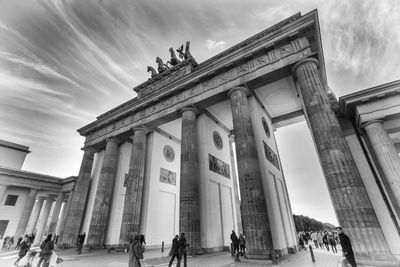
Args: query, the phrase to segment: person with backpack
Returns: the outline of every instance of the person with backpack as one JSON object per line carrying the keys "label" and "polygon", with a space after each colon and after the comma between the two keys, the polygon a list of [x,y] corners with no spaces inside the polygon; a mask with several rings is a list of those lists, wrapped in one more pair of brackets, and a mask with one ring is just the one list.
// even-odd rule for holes
{"label": "person with backpack", "polygon": [[42,243],[40,247],[41,251],[39,255],[40,258],[38,263],[36,267],[40,267],[42,263],[43,263],[42,267],[48,267],[51,255],[54,248],[54,244],[52,240],[52,234],[49,234],[45,240]]}

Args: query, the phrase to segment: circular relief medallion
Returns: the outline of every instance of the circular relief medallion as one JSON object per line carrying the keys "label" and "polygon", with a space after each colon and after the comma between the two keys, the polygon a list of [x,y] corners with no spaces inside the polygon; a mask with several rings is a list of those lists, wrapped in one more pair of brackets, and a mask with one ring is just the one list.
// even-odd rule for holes
{"label": "circular relief medallion", "polygon": [[217,149],[222,150],[223,146],[223,142],[220,134],[216,131],[214,131],[213,134],[213,139],[214,143],[217,148]]}
{"label": "circular relief medallion", "polygon": [[268,138],[270,137],[270,130],[267,122],[265,118],[263,117],[262,116],[262,121],[263,127]]}
{"label": "circular relief medallion", "polygon": [[168,145],[166,145],[163,150],[163,152],[164,156],[167,161],[171,162],[173,161],[175,156],[174,151],[172,147]]}

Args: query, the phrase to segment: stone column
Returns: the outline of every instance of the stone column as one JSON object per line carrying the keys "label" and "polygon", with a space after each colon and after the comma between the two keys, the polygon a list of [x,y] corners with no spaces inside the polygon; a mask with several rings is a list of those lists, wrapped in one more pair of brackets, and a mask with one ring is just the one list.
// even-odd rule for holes
{"label": "stone column", "polygon": [[336,117],[330,106],[327,93],[321,80],[318,68],[318,61],[312,58],[308,58],[297,63],[293,68],[293,72],[297,78],[299,88],[302,99],[306,118],[313,137],[330,194],[331,198],[338,220],[344,231],[350,237],[355,254],[359,263],[369,264],[379,262],[386,266],[386,264],[392,263],[394,259],[390,252],[379,223],[368,196],[362,180],[345,139],[342,130]]}
{"label": "stone column", "polygon": [[44,201],[44,197],[39,197],[37,201],[34,206],[33,210],[31,214],[29,224],[27,229],[26,230],[26,234],[27,232],[29,234],[34,233],[37,223],[42,207]]}
{"label": "stone column", "polygon": [[241,192],[241,212],[243,223],[243,230],[246,235],[246,246],[248,257],[252,258],[269,259],[270,250],[273,246],[272,239],[265,196],[262,179],[259,161],[257,154],[256,143],[247,97],[248,89],[244,87],[237,87],[230,90],[228,94],[231,100],[235,142],[236,150],[240,192]]}
{"label": "stone column", "polygon": [[37,192],[37,190],[35,189],[30,189],[29,193],[24,205],[23,211],[20,218],[15,234],[16,239],[17,239],[24,234],[32,211],[34,205]]}
{"label": "stone column", "polygon": [[49,233],[55,235],[56,235],[55,231],[59,216],[62,204],[64,200],[65,194],[64,192],[60,192],[58,195],[53,211],[49,227],[48,232]]}
{"label": "stone column", "polygon": [[79,232],[82,220],[85,204],[87,197],[90,180],[93,164],[95,150],[91,148],[85,148],[83,157],[79,173],[73,192],[71,192],[68,202],[68,207],[66,210],[67,214],[65,225],[62,229],[64,230],[60,233],[59,242],[60,246],[75,246],[76,242]]}
{"label": "stone column", "polygon": [[382,178],[385,182],[384,183],[388,188],[387,188],[392,199],[392,202],[396,209],[399,217],[400,215],[400,158],[398,153],[393,143],[389,137],[386,131],[383,127],[383,120],[374,120],[367,122],[362,125],[366,132],[369,140],[375,153],[376,157],[381,168],[384,174]]}
{"label": "stone column", "polygon": [[92,213],[92,217],[90,222],[89,231],[87,238],[87,245],[91,247],[103,247],[105,239],[110,207],[111,203],[118,160],[118,140],[114,138],[105,140],[107,141],[106,147],[102,166],[99,179]]}
{"label": "stone column", "polygon": [[[59,236],[59,240],[61,240],[62,236],[63,235],[67,219],[68,213],[69,209],[70,210],[73,194],[72,190],[69,194],[68,200],[67,201],[64,205],[64,208],[63,208],[61,217],[59,223],[58,223],[56,228],[56,232]],[[58,246],[62,247],[64,245],[60,242],[57,242]]]}
{"label": "stone column", "polygon": [[133,129],[134,134],[132,138],[133,140],[129,169],[128,174],[126,174],[124,185],[126,188],[126,192],[121,226],[120,241],[121,244],[125,244],[129,243],[129,238],[131,234],[135,235],[139,234],[140,227],[139,227],[141,215],[141,210],[143,190],[143,186],[146,154],[146,137],[148,130],[143,127],[138,127]]}
{"label": "stone column", "polygon": [[7,187],[6,185],[0,185],[0,205],[3,205],[4,204],[3,201],[6,195]]}
{"label": "stone column", "polygon": [[200,232],[200,194],[199,189],[200,185],[200,175],[198,153],[199,155],[196,122],[196,116],[197,110],[193,107],[186,107],[181,110],[182,118],[181,152],[180,190],[180,215],[179,226],[180,232],[184,232],[186,236],[187,241],[191,246],[187,248],[190,249],[190,253],[201,253]]}
{"label": "stone column", "polygon": [[49,216],[53,202],[54,201],[52,197],[48,197],[47,196],[45,205],[39,221],[39,224],[37,229],[36,236],[34,241],[34,245],[40,245],[43,238],[43,235],[45,231],[45,229]]}

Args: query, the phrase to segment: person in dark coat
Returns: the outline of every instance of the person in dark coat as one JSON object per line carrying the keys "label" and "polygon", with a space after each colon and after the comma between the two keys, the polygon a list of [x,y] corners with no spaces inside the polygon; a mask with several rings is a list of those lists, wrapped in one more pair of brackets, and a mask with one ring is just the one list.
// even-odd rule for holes
{"label": "person in dark coat", "polygon": [[179,245],[179,255],[178,260],[177,267],[180,267],[180,263],[183,257],[184,262],[183,260],[184,267],[187,267],[187,254],[186,247],[190,246],[189,245],[187,242],[185,235],[185,233],[181,233],[179,239],[178,243]]}
{"label": "person in dark coat", "polygon": [[23,237],[19,237],[17,241],[16,247],[15,250],[19,250],[20,246],[21,241],[22,243]]}
{"label": "person in dark coat", "polygon": [[328,235],[328,234],[329,233],[325,232],[322,239],[323,239],[323,242],[327,250],[329,251]]}
{"label": "person in dark coat", "polygon": [[15,265],[26,255],[29,250],[30,246],[30,244],[28,244],[29,240],[27,235],[26,235],[19,244],[19,247],[18,258],[14,264]]}
{"label": "person in dark coat", "polygon": [[244,235],[241,233],[239,237],[239,244],[240,252],[244,253],[245,251],[246,241]]}
{"label": "person in dark coat", "polygon": [[171,252],[170,250],[169,256],[171,256],[171,258],[168,266],[171,267],[173,262],[176,256],[178,262],[179,260],[179,237],[177,234],[174,239],[172,241]]}
{"label": "person in dark coat", "polygon": [[40,247],[41,251],[39,255],[40,257],[40,259],[36,267],[40,267],[43,262],[43,267],[48,267],[51,255],[54,248],[54,244],[52,240],[52,234],[49,234],[45,240],[42,243]]}
{"label": "person in dark coat", "polygon": [[85,239],[86,235],[85,231],[83,234],[78,235],[77,244],[77,249],[79,255],[80,253],[81,255],[83,246]]}
{"label": "person in dark coat", "polygon": [[337,227],[336,229],[339,234],[339,238],[342,249],[343,254],[349,263],[352,267],[357,267],[357,266],[352,248],[351,242],[349,237],[345,234],[343,232],[341,227]]}
{"label": "person in dark coat", "polygon": [[232,230],[232,232],[230,236],[231,242],[232,240],[233,248],[233,254],[237,254],[235,253],[239,252],[239,239],[236,234],[234,230]]}

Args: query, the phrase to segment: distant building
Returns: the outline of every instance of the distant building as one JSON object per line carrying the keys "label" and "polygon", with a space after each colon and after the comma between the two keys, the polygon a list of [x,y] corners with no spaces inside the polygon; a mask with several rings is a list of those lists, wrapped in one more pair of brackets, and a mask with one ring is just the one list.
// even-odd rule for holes
{"label": "distant building", "polygon": [[59,218],[66,219],[62,215],[61,211],[65,205],[68,196],[73,189],[76,178],[72,177],[64,179],[57,177],[36,173],[21,170],[27,154],[30,153],[29,147],[2,140],[0,140],[0,240],[6,236],[13,236],[17,239],[20,236],[27,233],[36,233],[35,243],[39,243],[43,235],[48,233],[57,234],[58,229],[63,221]]}

